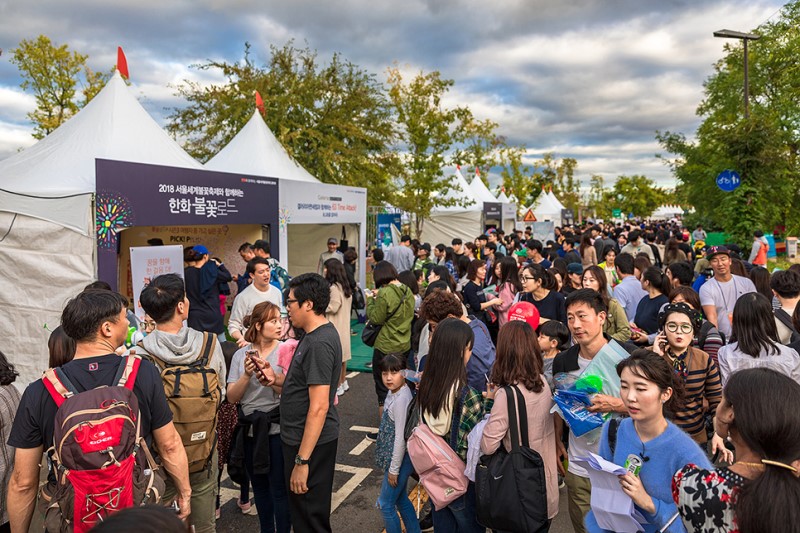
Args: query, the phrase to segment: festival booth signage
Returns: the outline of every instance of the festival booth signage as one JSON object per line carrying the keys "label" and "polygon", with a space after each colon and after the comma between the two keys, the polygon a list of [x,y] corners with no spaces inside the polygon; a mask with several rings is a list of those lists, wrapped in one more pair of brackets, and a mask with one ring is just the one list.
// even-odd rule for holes
{"label": "festival booth signage", "polygon": [[326,243],[329,238],[333,237],[341,240],[343,230],[349,245],[355,247],[359,256],[359,275],[361,286],[365,286],[365,270],[362,256],[366,253],[367,203],[367,190],[363,188],[321,183],[311,183],[289,180],[280,180],[280,207],[279,211],[280,245],[280,252],[285,264],[291,265],[290,272],[316,272],[320,255],[326,248]]}
{"label": "festival booth signage", "polygon": [[[269,226],[270,243],[278,241],[278,207],[279,189],[278,180],[220,172],[96,159],[96,192],[95,205],[97,244],[98,276],[116,289],[120,283],[118,278],[120,233],[127,228],[138,226],[162,227],[167,226],[211,226],[224,227],[241,224]],[[169,241],[165,244],[184,244]],[[280,255],[275,252],[274,257],[280,259]]]}
{"label": "festival booth signage", "polygon": [[136,316],[140,321],[144,321],[145,313],[139,301],[141,293],[154,277],[164,274],[174,273],[184,278],[183,247],[178,245],[162,246],[132,247],[129,249],[131,266],[133,291],[134,311]]}

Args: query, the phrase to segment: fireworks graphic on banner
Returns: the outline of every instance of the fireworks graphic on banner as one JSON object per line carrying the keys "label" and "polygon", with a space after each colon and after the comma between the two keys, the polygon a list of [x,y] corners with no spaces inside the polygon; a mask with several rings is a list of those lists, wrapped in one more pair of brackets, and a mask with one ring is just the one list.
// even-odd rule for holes
{"label": "fireworks graphic on banner", "polygon": [[96,197],[96,228],[98,244],[100,247],[109,248],[116,247],[118,233],[123,229],[133,225],[133,212],[127,199],[122,195],[104,192],[99,192]]}
{"label": "fireworks graphic on banner", "polygon": [[281,208],[278,210],[279,222],[279,228],[282,233],[285,233],[287,230],[287,226],[290,222],[290,213],[289,209],[285,208]]}

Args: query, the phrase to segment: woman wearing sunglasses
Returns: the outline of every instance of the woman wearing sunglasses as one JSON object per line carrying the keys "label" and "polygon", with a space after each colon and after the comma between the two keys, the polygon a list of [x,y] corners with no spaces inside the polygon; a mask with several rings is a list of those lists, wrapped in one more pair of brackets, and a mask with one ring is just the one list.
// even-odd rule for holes
{"label": "woman wearing sunglasses", "polygon": [[[708,440],[705,428],[705,414],[714,412],[722,397],[722,388],[720,376],[716,363],[706,352],[692,346],[693,340],[700,327],[702,320],[698,313],[685,303],[669,304],[659,316],[660,331],[655,340],[653,350],[661,355],[672,367],[685,390],[685,400],[681,408],[673,414],[673,422],[691,436],[693,440],[703,447]],[[712,440],[712,454],[719,450],[726,458],[729,453],[724,446],[722,439],[715,436]]]}

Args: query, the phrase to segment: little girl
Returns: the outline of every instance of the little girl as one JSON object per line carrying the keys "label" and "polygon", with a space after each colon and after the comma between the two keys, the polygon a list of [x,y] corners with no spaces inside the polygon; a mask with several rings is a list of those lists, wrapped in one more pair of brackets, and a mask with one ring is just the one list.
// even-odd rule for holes
{"label": "little girl", "polygon": [[542,352],[544,364],[544,374],[549,386],[553,392],[555,391],[552,368],[553,368],[553,361],[556,355],[568,347],[569,331],[565,325],[559,321],[555,320],[549,320],[539,326],[538,331],[539,334],[538,339],[540,348]]}
{"label": "little girl", "polygon": [[403,371],[406,367],[404,359],[401,354],[388,354],[382,360],[380,369],[383,382],[388,390],[376,443],[376,464],[384,473],[380,494],[376,504],[382,513],[387,533],[401,533],[400,520],[397,515],[398,510],[404,523],[406,533],[419,533],[420,529],[414,508],[407,494],[407,479],[414,470],[406,450],[404,431],[408,406],[412,399],[411,391],[405,382]]}

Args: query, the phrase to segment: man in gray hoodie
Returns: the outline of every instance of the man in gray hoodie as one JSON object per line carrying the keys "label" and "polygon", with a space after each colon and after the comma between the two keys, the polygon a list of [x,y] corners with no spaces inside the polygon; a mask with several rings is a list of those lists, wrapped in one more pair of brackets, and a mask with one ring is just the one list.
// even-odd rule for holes
{"label": "man in gray hoodie", "polygon": [[[143,347],[134,348],[137,353],[141,352],[172,365],[186,365],[194,362],[201,357],[204,337],[204,333],[183,325],[188,318],[189,302],[186,296],[183,279],[176,274],[172,273],[156,277],[141,293],[140,302],[144,310],[156,322],[156,329],[143,339]],[[217,481],[218,471],[217,454],[213,453],[210,469],[190,474],[190,482],[192,489],[191,501],[192,511],[189,519],[196,533],[207,533],[215,531],[215,501],[217,493]],[[210,341],[215,344],[207,365],[216,371],[219,384],[226,384],[226,368],[222,349],[215,335],[210,335]],[[174,487],[168,482],[163,501],[168,503],[174,496]],[[221,393],[224,398],[225,386],[221,385]],[[209,406],[216,411],[217,405]],[[214,417],[216,413],[210,413],[210,418]]]}

